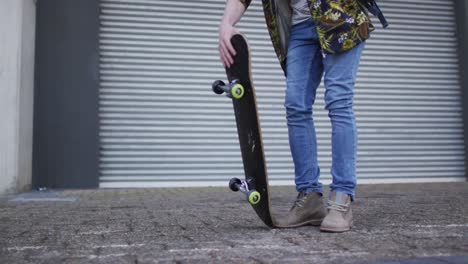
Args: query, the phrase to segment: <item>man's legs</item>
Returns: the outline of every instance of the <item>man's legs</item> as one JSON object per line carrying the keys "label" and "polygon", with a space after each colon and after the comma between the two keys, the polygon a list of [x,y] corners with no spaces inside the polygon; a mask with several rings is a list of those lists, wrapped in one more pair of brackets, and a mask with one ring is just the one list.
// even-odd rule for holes
{"label": "man's legs", "polygon": [[325,76],[324,79],[326,91],[325,92],[325,107],[328,111],[332,126],[332,165],[331,172],[333,180],[328,203],[328,213],[321,225],[321,230],[331,232],[344,232],[350,230],[353,219],[351,207],[351,202],[354,198],[356,181],[357,131],[355,121],[354,113],[352,108],[353,104],[354,86],[361,55],[365,44],[361,43],[356,47],[344,53],[333,55],[327,55],[324,59]]}
{"label": "man's legs", "polygon": [[298,192],[317,192],[322,193],[322,186],[318,180],[320,173],[317,158],[317,145],[316,134],[312,114],[312,106],[315,100],[316,90],[320,83],[323,72],[322,56],[314,24],[312,19],[294,26],[291,31],[287,57],[287,88],[285,102],[287,117],[289,140],[292,155],[295,167],[295,178],[296,188]]}
{"label": "man's legs", "polygon": [[320,83],[323,71],[322,57],[314,23],[312,19],[293,26],[291,31],[287,57],[287,87],[285,103],[287,114],[288,129],[291,152],[295,166],[295,176],[296,188],[299,193],[288,215],[283,219],[279,219],[279,227],[292,227],[306,225],[320,225],[326,213],[322,197],[322,186],[318,180],[320,171],[317,160],[317,147],[316,136],[312,114],[312,106],[315,100],[316,90]]}

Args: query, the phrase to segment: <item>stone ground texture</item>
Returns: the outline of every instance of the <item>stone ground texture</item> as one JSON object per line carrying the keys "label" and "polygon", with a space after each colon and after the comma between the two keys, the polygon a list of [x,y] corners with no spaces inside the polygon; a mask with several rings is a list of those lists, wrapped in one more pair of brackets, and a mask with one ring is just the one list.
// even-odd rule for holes
{"label": "stone ground texture", "polygon": [[[402,260],[420,257],[428,257],[425,261],[416,263],[467,263],[468,249],[468,183],[431,183],[427,184],[401,184],[361,185],[357,192],[357,200],[353,204],[355,220],[353,231],[341,234],[321,233],[317,227],[303,227],[295,229],[269,229],[258,219],[242,194],[230,192],[227,188],[130,189],[70,190],[23,194],[0,198],[0,263],[221,263],[398,263]],[[284,210],[292,204],[296,194],[292,187],[273,187],[272,192],[272,202],[275,207]],[[33,201],[27,199],[42,196],[54,198],[49,200]],[[463,256],[451,261],[443,260],[444,256]]]}

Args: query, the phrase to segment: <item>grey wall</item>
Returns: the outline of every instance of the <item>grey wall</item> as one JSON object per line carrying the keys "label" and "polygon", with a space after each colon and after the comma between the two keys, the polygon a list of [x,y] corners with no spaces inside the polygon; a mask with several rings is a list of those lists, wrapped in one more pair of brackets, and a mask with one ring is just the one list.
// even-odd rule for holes
{"label": "grey wall", "polygon": [[35,17],[36,6],[34,0],[1,0],[0,5],[0,121],[0,195],[31,189],[32,154],[32,127],[33,105],[34,57]]}
{"label": "grey wall", "polygon": [[[462,92],[462,105],[464,106],[463,113],[464,117],[464,121],[465,155],[465,171],[468,164],[468,53],[467,49],[468,45],[468,5],[467,1],[455,1],[456,12],[457,26],[457,34],[459,41],[459,52],[460,72]],[[468,173],[465,172],[465,175],[468,181]]]}
{"label": "grey wall", "polygon": [[37,4],[37,22],[35,98],[34,129],[33,187],[66,188],[92,188],[98,186],[98,58],[99,0],[39,0]]}

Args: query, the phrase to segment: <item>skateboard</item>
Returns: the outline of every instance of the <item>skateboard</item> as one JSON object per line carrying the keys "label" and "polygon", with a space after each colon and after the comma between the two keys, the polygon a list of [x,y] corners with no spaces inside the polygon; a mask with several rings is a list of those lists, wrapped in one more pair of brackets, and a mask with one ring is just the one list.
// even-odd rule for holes
{"label": "skateboard", "polygon": [[277,227],[276,222],[271,213],[269,186],[260,126],[256,102],[256,97],[251,75],[250,49],[246,39],[243,35],[237,34],[231,38],[231,42],[236,51],[234,59],[234,63],[230,68],[226,68],[226,74],[229,82],[226,84],[220,80],[215,81],[212,85],[213,91],[217,94],[225,94],[232,99],[242,157],[245,176],[245,179],[233,178],[229,181],[229,187],[232,191],[244,193],[258,216],[267,226],[272,228]]}

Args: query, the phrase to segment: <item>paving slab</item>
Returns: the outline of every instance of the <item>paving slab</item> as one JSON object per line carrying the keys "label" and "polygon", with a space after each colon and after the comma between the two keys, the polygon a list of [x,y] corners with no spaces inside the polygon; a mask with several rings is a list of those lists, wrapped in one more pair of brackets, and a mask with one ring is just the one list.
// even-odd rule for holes
{"label": "paving slab", "polygon": [[[468,183],[420,183],[407,184],[360,185],[357,191],[357,198],[353,205],[355,219],[352,231],[340,234],[321,233],[317,227],[304,227],[293,229],[269,229],[257,218],[242,194],[230,192],[227,188],[123,189],[73,190],[58,190],[35,192],[0,198],[0,263],[241,263],[431,263],[468,263]],[[272,203],[282,211],[290,207],[296,195],[293,187],[273,187],[272,192]]]}

